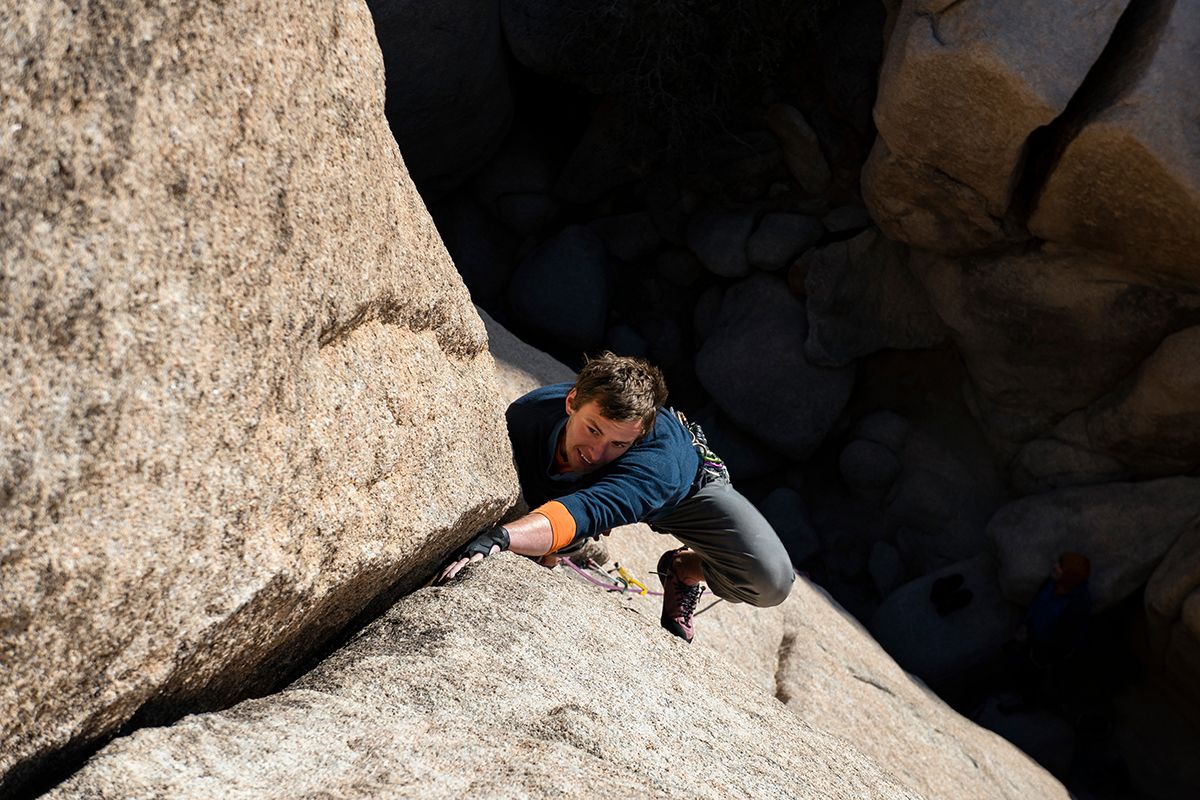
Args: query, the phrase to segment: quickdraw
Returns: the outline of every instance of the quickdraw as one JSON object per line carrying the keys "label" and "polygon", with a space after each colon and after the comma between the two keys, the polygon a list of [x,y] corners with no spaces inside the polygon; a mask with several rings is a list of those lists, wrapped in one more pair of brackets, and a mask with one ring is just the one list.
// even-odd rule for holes
{"label": "quickdraw", "polygon": [[[560,562],[590,583],[606,591],[623,593],[641,597],[646,596],[662,597],[663,592],[651,591],[625,568],[616,563],[612,571],[604,571],[602,567],[591,560],[584,566],[577,564],[568,557],[562,557]],[[692,616],[698,616],[722,601],[722,598],[716,598],[712,603],[695,612]],[[700,597],[712,595],[711,591],[705,589]],[[598,574],[604,577],[604,582],[593,575]],[[630,586],[638,586],[638,591],[631,591]],[[611,572],[616,572],[615,577]]]}

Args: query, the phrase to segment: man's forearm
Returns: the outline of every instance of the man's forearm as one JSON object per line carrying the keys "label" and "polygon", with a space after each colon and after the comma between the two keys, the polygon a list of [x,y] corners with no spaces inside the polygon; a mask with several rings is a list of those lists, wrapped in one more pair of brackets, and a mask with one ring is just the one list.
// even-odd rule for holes
{"label": "man's forearm", "polygon": [[537,513],[530,513],[514,521],[503,524],[510,537],[510,544],[509,549],[517,554],[531,556],[540,556],[549,552],[553,545],[553,532],[550,522],[544,515]]}

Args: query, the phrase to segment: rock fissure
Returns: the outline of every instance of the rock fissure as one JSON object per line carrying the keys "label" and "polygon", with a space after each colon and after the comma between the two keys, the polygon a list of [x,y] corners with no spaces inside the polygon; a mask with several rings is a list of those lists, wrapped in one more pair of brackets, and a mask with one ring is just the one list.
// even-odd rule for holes
{"label": "rock fissure", "polygon": [[1016,178],[1010,213],[1025,226],[1036,209],[1039,197],[1071,141],[1076,137],[1088,119],[1110,104],[1125,82],[1136,82],[1138,72],[1146,69],[1169,13],[1161,7],[1173,4],[1176,0],[1129,0],[1104,47],[1061,113],[1052,121],[1034,131],[1025,144],[1021,167]]}

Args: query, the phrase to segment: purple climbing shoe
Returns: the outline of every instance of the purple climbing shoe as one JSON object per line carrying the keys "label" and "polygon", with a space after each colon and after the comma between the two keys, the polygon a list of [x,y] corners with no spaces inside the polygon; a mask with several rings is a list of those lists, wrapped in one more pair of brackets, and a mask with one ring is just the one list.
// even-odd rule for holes
{"label": "purple climbing shoe", "polygon": [[703,591],[702,584],[689,585],[675,576],[674,565],[677,555],[688,548],[680,548],[665,552],[660,558],[657,567],[657,572],[663,587],[663,603],[661,619],[662,626],[670,632],[690,643],[694,638],[693,615]]}

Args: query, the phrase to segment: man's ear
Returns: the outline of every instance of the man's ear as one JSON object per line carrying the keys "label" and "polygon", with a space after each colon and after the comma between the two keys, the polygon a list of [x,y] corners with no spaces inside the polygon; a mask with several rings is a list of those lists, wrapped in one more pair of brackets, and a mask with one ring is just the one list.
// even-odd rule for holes
{"label": "man's ear", "polygon": [[565,401],[566,411],[568,415],[573,414],[574,410],[573,405],[572,405],[576,395],[576,390],[573,388],[568,394]]}

